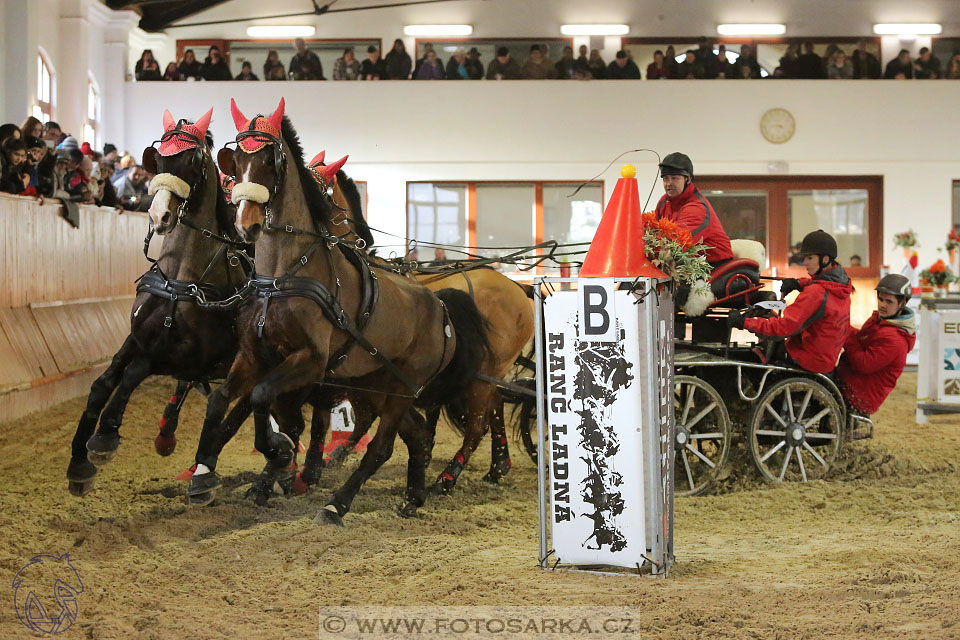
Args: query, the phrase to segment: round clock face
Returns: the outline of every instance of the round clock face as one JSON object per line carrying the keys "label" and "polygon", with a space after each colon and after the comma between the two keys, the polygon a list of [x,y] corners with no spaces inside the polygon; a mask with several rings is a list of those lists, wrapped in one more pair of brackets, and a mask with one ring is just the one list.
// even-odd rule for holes
{"label": "round clock face", "polygon": [[777,144],[784,143],[791,139],[794,134],[796,125],[794,118],[790,112],[781,108],[775,108],[769,110],[763,114],[760,123],[761,133],[767,141]]}

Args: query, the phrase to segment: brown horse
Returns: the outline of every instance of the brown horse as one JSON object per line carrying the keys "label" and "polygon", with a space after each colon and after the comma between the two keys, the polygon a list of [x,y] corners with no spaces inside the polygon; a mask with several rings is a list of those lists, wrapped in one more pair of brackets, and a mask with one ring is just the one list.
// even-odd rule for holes
{"label": "brown horse", "polygon": [[215,490],[219,483],[214,472],[221,439],[220,422],[231,399],[249,394],[255,420],[255,444],[275,469],[286,468],[292,458],[292,441],[269,428],[268,410],[280,398],[314,383],[345,384],[380,416],[380,427],[360,465],[317,517],[318,522],[341,523],[360,487],[390,456],[398,431],[409,451],[406,504],[400,514],[412,517],[425,500],[424,472],[434,439],[424,423],[411,419],[413,402],[431,406],[459,396],[466,384],[473,379],[487,347],[486,324],[469,297],[455,290],[436,296],[419,285],[389,273],[372,276],[365,261],[349,244],[329,232],[333,207],[306,168],[295,130],[283,114],[284,100],[270,117],[245,118],[232,101],[232,111],[238,130],[236,151],[221,150],[219,158],[222,171],[239,177],[231,198],[238,206],[235,226],[243,239],[257,243],[257,272],[251,281],[252,298],[242,305],[238,317],[240,350],[223,385],[211,394],[189,495],[197,497]]}
{"label": "brown horse", "polygon": [[[479,374],[496,379],[504,379],[527,344],[533,339],[534,323],[532,304],[525,290],[511,279],[492,269],[484,268],[447,274],[404,272],[431,291],[452,288],[469,293],[490,327],[489,337],[490,347]],[[504,422],[503,401],[495,385],[477,378],[471,384],[465,397],[465,404],[449,414],[450,422],[464,436],[462,446],[434,484],[435,491],[446,493],[451,490],[485,434],[491,429],[491,467],[483,479],[495,483],[509,471],[511,465]],[[342,170],[346,157],[328,165],[323,164],[325,153],[320,153],[308,165],[323,191],[332,190],[331,198],[338,211],[334,218],[335,228],[352,240],[359,238],[369,247],[375,243],[363,217],[359,192],[354,182]],[[338,464],[368,431],[375,417],[360,410],[355,428],[347,445],[332,454],[331,462]],[[428,413],[428,422],[435,425],[438,417],[436,411]],[[388,262],[374,258],[375,263],[385,267]]]}

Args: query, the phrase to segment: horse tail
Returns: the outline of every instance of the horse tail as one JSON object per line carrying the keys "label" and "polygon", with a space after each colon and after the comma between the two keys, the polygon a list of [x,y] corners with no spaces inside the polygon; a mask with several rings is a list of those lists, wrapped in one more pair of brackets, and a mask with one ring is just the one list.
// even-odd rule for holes
{"label": "horse tail", "polygon": [[436,296],[444,303],[456,337],[456,347],[452,358],[449,363],[429,384],[423,395],[423,400],[427,405],[442,406],[451,425],[462,435],[466,427],[468,392],[490,350],[488,335],[489,325],[486,319],[479,311],[473,299],[468,293],[447,287],[436,292]]}
{"label": "horse tail", "polygon": [[367,247],[373,246],[374,242],[371,232],[367,223],[364,219],[361,196],[358,188],[353,180],[341,170],[337,174],[337,183],[347,201],[350,211],[350,215],[354,231],[361,238],[365,241]]}

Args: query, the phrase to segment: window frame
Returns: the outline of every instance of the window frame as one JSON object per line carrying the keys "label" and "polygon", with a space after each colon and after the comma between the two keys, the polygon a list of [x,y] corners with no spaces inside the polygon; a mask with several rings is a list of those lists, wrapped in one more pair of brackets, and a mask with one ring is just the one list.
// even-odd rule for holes
{"label": "window frame", "polygon": [[[84,122],[93,132],[93,140],[83,140],[89,142],[94,149],[98,149],[102,146],[101,141],[102,98],[99,86],[92,72],[88,72],[88,100],[86,117]],[[94,118],[90,120],[90,108],[89,99],[92,92],[94,99]]]}
{"label": "window frame", "polygon": [[[37,85],[35,94],[36,104],[40,114],[38,119],[45,123],[55,119],[56,90],[56,71],[47,53],[42,47],[38,47],[38,68]],[[43,101],[41,98],[41,92],[42,78],[41,67],[46,70],[49,80],[48,93],[49,101]]]}
{"label": "window frame", "polygon": [[868,267],[843,267],[852,278],[879,278],[883,257],[883,192],[884,180],[882,175],[850,176],[824,176],[820,175],[798,176],[744,175],[705,175],[694,178],[697,188],[701,190],[766,190],[768,198],[766,247],[770,269],[776,268],[779,272],[803,272],[802,268],[788,265],[790,236],[788,191],[797,190],[842,189],[862,189],[868,192]]}

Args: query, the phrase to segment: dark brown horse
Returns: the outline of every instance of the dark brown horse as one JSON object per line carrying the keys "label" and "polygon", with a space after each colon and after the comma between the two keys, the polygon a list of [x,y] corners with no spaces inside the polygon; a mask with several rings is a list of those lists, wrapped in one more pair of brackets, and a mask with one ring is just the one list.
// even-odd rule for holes
{"label": "dark brown horse", "polygon": [[218,487],[214,470],[222,439],[220,422],[231,399],[249,394],[255,420],[255,444],[275,469],[286,468],[292,458],[293,442],[269,428],[268,411],[280,398],[315,383],[345,385],[380,417],[380,426],[360,465],[318,516],[318,522],[341,523],[361,485],[390,457],[397,432],[409,450],[406,515],[414,515],[425,499],[425,463],[432,449],[433,434],[409,412],[415,402],[432,406],[457,397],[475,375],[487,347],[486,324],[469,297],[455,290],[436,296],[421,286],[387,272],[373,277],[361,255],[330,231],[333,207],[304,164],[296,133],[283,115],[283,100],[272,116],[247,119],[231,104],[238,131],[236,151],[223,150],[219,155],[221,170],[238,177],[231,197],[238,206],[235,228],[246,241],[257,242],[257,273],[251,281],[254,296],[242,306],[238,315],[240,350],[223,385],[211,394],[189,495],[200,498]]}
{"label": "dark brown horse", "polygon": [[[201,381],[224,375],[237,349],[232,312],[207,309],[197,303],[224,300],[247,282],[248,277],[238,237],[233,228],[233,216],[218,185],[216,168],[211,156],[212,139],[206,135],[212,109],[194,124],[184,120],[177,122],[165,111],[164,130],[159,151],[151,146],[144,153],[144,166],[156,175],[150,187],[154,197],[150,212],[154,232],[164,237],[160,256],[140,281],[131,316],[131,332],[104,373],[93,384],[73,441],[71,459],[67,472],[71,493],[81,496],[93,489],[97,467],[112,460],[119,446],[119,432],[125,407],[134,389],[150,374],[170,375],[180,380]],[[171,435],[163,447],[168,454],[176,444]]]}

